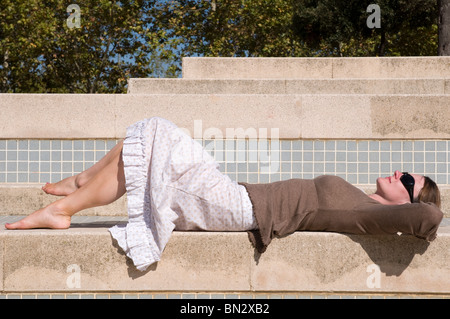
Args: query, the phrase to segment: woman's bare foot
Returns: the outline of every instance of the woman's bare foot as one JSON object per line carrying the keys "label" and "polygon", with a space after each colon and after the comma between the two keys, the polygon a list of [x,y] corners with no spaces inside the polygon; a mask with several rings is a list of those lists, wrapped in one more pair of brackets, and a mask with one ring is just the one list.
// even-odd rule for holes
{"label": "woman's bare foot", "polygon": [[66,196],[72,193],[79,188],[77,181],[77,175],[76,175],[64,179],[56,183],[46,183],[42,188],[43,191],[48,194],[59,196]]}
{"label": "woman's bare foot", "polygon": [[20,229],[43,228],[62,229],[66,229],[70,227],[71,217],[67,212],[65,212],[59,207],[58,202],[54,202],[46,207],[36,211],[28,216],[17,222],[11,223],[12,224],[6,223],[5,226],[6,229]]}

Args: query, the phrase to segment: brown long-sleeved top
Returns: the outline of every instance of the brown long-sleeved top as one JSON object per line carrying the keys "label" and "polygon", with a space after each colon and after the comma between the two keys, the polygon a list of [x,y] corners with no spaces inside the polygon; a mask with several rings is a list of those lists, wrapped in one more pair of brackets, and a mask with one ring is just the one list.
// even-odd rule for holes
{"label": "brown long-sleeved top", "polygon": [[398,232],[410,234],[426,240],[431,241],[436,237],[436,232],[444,215],[437,206],[431,203],[418,203],[399,205],[384,205],[374,200],[358,189],[341,178],[334,176],[321,176],[311,180],[295,179],[264,184],[257,184],[239,183],[245,186],[250,198],[257,223],[258,229],[249,232],[249,239],[260,253],[264,252],[274,237],[284,237],[296,231],[326,231],[356,234],[394,234]]}

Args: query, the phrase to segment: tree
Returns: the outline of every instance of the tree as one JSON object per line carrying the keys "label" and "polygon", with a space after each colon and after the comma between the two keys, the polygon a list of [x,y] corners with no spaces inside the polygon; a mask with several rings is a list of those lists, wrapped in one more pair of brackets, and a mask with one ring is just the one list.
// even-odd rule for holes
{"label": "tree", "polygon": [[381,6],[381,28],[368,28],[367,23],[367,7],[373,0],[245,0],[188,0],[170,1],[160,1],[160,7],[153,15],[155,19],[153,26],[158,30],[165,30],[168,39],[179,39],[177,50],[179,57],[196,55],[205,56],[253,57],[260,56],[334,56],[419,55],[435,55],[437,47],[437,6],[434,0],[385,0],[375,1]]}
{"label": "tree", "polygon": [[17,1],[17,4],[12,1],[5,0],[0,3],[0,58],[2,58],[0,69],[0,92],[13,92],[17,91],[21,92],[23,88],[29,88],[31,92],[40,90],[41,86],[41,81],[38,74],[41,63],[38,58],[42,49],[43,39],[51,36],[51,30],[42,23],[46,18],[46,13],[41,10],[30,10],[37,7],[35,2]]}
{"label": "tree", "polygon": [[294,56],[305,55],[304,51],[306,47],[294,39],[291,26],[293,14],[292,9],[293,0],[181,0],[177,1],[160,1],[159,8],[152,14],[154,18],[153,26],[158,30],[165,30],[168,39],[179,39],[177,50],[181,56],[190,55],[233,57],[280,56]]}
{"label": "tree", "polygon": [[[434,55],[436,42],[437,8],[435,0],[380,0],[376,1],[381,10],[381,28],[369,28],[366,21],[369,14],[366,10],[373,0],[350,0],[346,1],[334,0],[300,0],[295,3],[294,10],[294,30],[299,40],[304,41],[311,47],[319,51],[323,55],[335,55],[339,56],[356,55]],[[408,50],[403,49],[405,43],[414,44],[408,46]],[[358,47],[364,49],[358,51]]]}
{"label": "tree", "polygon": [[443,55],[450,56],[450,0],[438,0],[439,14],[439,40],[438,55]]}
{"label": "tree", "polygon": [[77,1],[80,11],[80,27],[72,25],[67,9],[68,3],[55,0],[40,1],[36,0],[2,0],[0,4],[0,56],[3,60],[0,69],[0,92],[38,92],[61,93],[115,93],[126,92],[127,77],[147,77],[155,71],[151,58],[160,50],[159,34],[149,32],[148,19],[144,14],[154,5],[154,1],[133,1],[85,0]]}

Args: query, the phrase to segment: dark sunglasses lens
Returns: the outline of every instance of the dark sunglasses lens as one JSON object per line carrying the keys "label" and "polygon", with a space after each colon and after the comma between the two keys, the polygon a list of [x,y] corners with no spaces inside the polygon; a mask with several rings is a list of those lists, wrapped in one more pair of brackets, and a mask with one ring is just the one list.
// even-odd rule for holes
{"label": "dark sunglasses lens", "polygon": [[408,186],[413,186],[415,183],[415,181],[413,177],[407,173],[404,173],[404,175],[402,175],[400,179],[403,184],[403,185]]}
{"label": "dark sunglasses lens", "polygon": [[403,173],[403,174],[400,178],[400,180],[404,186],[407,190],[409,194],[411,203],[413,203],[414,199],[413,200],[414,196],[413,196],[415,180],[414,179],[411,175],[407,173]]}

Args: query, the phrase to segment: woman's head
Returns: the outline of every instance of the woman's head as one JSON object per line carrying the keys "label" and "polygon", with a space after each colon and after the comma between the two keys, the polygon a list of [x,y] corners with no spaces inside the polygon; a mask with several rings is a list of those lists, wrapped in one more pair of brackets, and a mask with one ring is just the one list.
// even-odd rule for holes
{"label": "woman's head", "polygon": [[[377,178],[377,188],[376,193],[372,197],[382,203],[387,204],[395,205],[409,203],[411,202],[407,188],[404,184],[405,178],[402,179],[403,173],[396,170],[392,176]],[[440,207],[440,192],[435,182],[428,177],[415,174],[408,174],[414,179],[413,196],[414,202],[422,201],[425,202],[431,202]]]}

